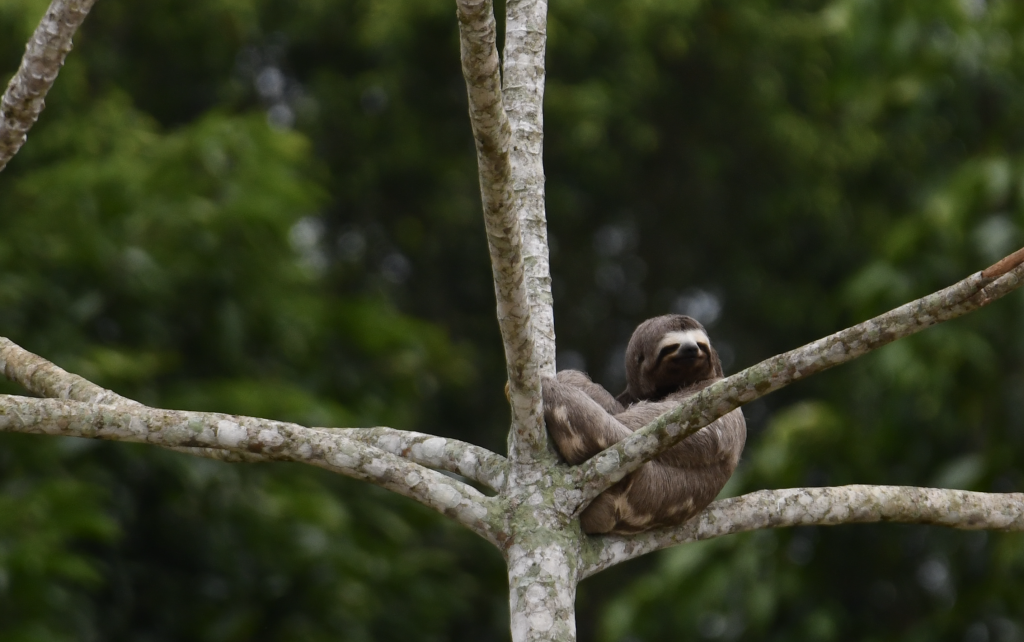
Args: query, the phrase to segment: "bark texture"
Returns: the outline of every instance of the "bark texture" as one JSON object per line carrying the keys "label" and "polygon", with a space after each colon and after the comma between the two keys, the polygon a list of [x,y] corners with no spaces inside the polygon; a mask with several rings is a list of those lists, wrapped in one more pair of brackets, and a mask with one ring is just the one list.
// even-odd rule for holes
{"label": "bark texture", "polygon": [[457,0],[457,13],[460,24],[462,68],[467,87],[470,117],[476,145],[482,203],[495,287],[498,320],[505,348],[513,426],[510,438],[510,458],[515,459],[531,459],[534,454],[545,450],[546,443],[541,412],[541,399],[529,298],[525,281],[522,236],[519,217],[513,203],[513,169],[509,151],[512,131],[503,103],[499,59],[496,46],[496,27],[491,0]]}
{"label": "bark texture", "polygon": [[496,492],[503,491],[507,479],[508,463],[505,458],[481,447],[454,439],[445,438],[418,432],[397,430],[385,427],[368,428],[322,429],[335,431],[345,437],[371,445],[381,450],[430,468],[454,473],[478,483]]}
{"label": "bark texture", "polygon": [[53,0],[41,22],[28,42],[20,67],[10,82],[0,102],[0,172],[25,142],[29,130],[37,120],[45,105],[45,97],[56,78],[66,56],[72,48],[72,37],[84,20],[95,0]]}
{"label": "bark texture", "polygon": [[884,522],[928,524],[968,530],[1024,531],[1024,493],[1000,494],[918,487],[850,485],[841,487],[765,490],[713,503],[694,519],[678,527],[645,533],[632,537],[610,536],[589,539],[584,554],[586,564],[581,573],[584,578],[614,565],[656,550],[684,543],[709,539],[734,533],[780,527]]}
{"label": "bark texture", "polygon": [[506,6],[506,34],[504,52],[504,98],[513,136],[511,153],[515,207],[522,226],[524,260],[539,371],[542,376],[555,376],[555,339],[545,204],[545,179],[543,165],[543,99],[544,95],[547,12],[547,0],[510,0]]}
{"label": "bark texture", "polygon": [[138,405],[128,408],[54,399],[37,399],[0,394],[0,431],[90,438],[153,444],[168,447],[204,448],[225,450],[242,455],[257,454],[269,460],[303,462],[378,485],[414,499],[455,520],[497,545],[504,541],[503,512],[498,501],[485,496],[470,486],[412,462],[328,430],[318,430],[284,422],[222,414],[164,410]]}
{"label": "bark texture", "polygon": [[503,550],[508,568],[510,599],[510,615],[513,642],[536,642],[550,640],[570,642],[576,639],[574,603],[580,565],[583,537],[572,517],[572,507],[578,504],[578,491],[572,488],[567,468],[538,463],[532,466],[522,464],[514,467],[516,474],[511,480],[504,494],[510,535]]}
{"label": "bark texture", "polygon": [[1024,285],[1024,265],[1018,260],[1014,268],[1000,269],[1001,275],[992,279],[979,272],[954,285],[897,308],[867,321],[786,353],[773,357],[713,384],[645,427],[579,466],[584,502],[589,501],[644,463],[732,410],[801,379],[855,359],[899,339],[918,332],[937,323],[958,317],[977,309]]}

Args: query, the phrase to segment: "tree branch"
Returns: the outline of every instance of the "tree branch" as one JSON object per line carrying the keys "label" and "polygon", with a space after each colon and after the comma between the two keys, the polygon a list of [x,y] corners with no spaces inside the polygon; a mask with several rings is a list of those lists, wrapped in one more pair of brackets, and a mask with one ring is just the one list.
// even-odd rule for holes
{"label": "tree branch", "polygon": [[545,84],[545,69],[547,0],[511,0],[507,3],[506,40],[504,50],[504,99],[512,130],[513,142],[510,156],[514,178],[515,208],[522,227],[526,282],[530,303],[538,368],[542,376],[555,376],[555,339],[545,204],[543,156],[543,99]]}
{"label": "tree branch", "polygon": [[481,484],[496,492],[501,492],[507,479],[508,463],[505,458],[484,448],[463,441],[410,431],[405,431],[384,427],[364,428],[325,429],[335,431],[339,434],[424,466],[457,474]]}
{"label": "tree branch", "polygon": [[546,448],[546,436],[543,429],[541,396],[530,313],[530,303],[525,285],[520,222],[513,205],[513,172],[509,154],[512,132],[503,104],[493,9],[491,0],[457,0],[457,12],[459,21],[463,72],[467,87],[470,117],[476,145],[485,224],[497,300],[497,314],[505,349],[513,417],[513,430],[510,447],[510,457],[529,459]]}
{"label": "tree branch", "polygon": [[289,423],[215,413],[186,412],[151,408],[139,405],[130,407],[85,404],[81,402],[0,395],[0,431],[69,436],[152,444],[180,448],[209,448],[226,450],[244,457],[252,453],[274,460],[306,463],[378,485],[415,500],[459,522],[497,545],[504,539],[503,514],[499,503],[467,485],[442,474],[332,431],[312,429]]}
{"label": "tree branch", "polygon": [[41,397],[70,400],[91,403],[113,405],[142,406],[141,404],[95,384],[78,375],[70,373],[41,357],[19,346],[6,337],[0,337],[0,373],[10,380],[19,383],[28,391]]}
{"label": "tree branch", "polygon": [[66,56],[72,47],[72,38],[96,0],[53,0],[41,22],[28,42],[19,70],[11,80],[0,102],[0,172],[25,142],[28,130],[32,127],[45,105],[45,97],[56,78]]}
{"label": "tree branch", "polygon": [[[319,428],[315,430],[332,430],[348,438],[365,443],[424,466],[458,474],[499,492],[507,475],[507,461],[502,457],[483,448],[453,439],[446,439],[422,433],[408,432],[382,427],[369,429],[359,428]],[[43,397],[117,406],[128,408],[146,406],[92,383],[80,376],[68,372],[43,358],[28,351],[6,338],[0,336],[0,374],[20,384],[29,392]],[[219,448],[173,447],[171,449],[191,455],[235,463],[255,463],[274,461],[265,455],[250,452],[238,453]]]}
{"label": "tree branch", "polygon": [[944,489],[892,486],[849,485],[840,487],[764,490],[715,502],[690,521],[674,528],[651,531],[634,536],[589,537],[585,554],[587,563],[581,571],[581,577],[587,577],[621,562],[664,548],[684,543],[710,539],[734,533],[780,527],[885,522],[939,525],[957,529],[980,530],[1024,531],[1024,493],[997,494]]}
{"label": "tree branch", "polygon": [[[1024,253],[1017,253],[983,272],[977,273],[958,283],[857,325],[796,349],[771,358],[717,382],[688,399],[675,409],[579,466],[578,473],[585,505],[600,493],[644,463],[735,408],[804,378],[857,358],[899,339],[918,332],[937,323],[955,318],[977,309],[1024,285]],[[995,277],[986,277],[985,272],[999,274]]]}

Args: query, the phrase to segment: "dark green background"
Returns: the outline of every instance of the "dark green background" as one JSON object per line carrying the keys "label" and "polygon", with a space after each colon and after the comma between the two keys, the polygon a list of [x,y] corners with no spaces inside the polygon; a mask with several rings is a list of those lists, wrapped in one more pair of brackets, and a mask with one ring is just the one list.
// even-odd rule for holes
{"label": "dark green background", "polygon": [[[315,425],[385,425],[458,437],[501,451],[509,417],[452,3],[447,0],[208,0],[201,2],[98,0],[22,153],[0,175],[0,334],[107,387],[152,405],[273,417]],[[731,372],[947,285],[1024,245],[1024,6],[1014,0],[556,0],[550,7],[545,157],[560,367],[583,367],[617,393],[622,384],[621,350],[637,321],[675,309],[702,317]],[[0,637],[1,641],[502,640],[508,637],[504,565],[488,544],[428,511],[373,487],[292,465],[223,465],[137,446],[0,435]],[[679,548],[614,569],[580,585],[578,623],[581,640],[943,640],[1024,641],[1024,540],[1019,536],[880,525],[766,531]],[[926,332],[747,407],[750,436],[743,464],[727,491],[855,483],[930,485],[991,491],[1024,491],[1024,297],[1017,293],[974,315]],[[0,69],[12,74],[45,0],[0,1]]]}

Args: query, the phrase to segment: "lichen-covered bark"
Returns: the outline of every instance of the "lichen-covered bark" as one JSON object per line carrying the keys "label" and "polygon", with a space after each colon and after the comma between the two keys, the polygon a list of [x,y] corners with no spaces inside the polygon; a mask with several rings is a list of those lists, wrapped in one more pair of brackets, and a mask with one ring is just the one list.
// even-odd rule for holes
{"label": "lichen-covered bark", "polygon": [[580,554],[583,537],[572,519],[572,509],[578,502],[578,491],[572,489],[564,467],[551,468],[540,464],[533,466],[519,465],[504,494],[509,523],[509,537],[503,551],[508,565],[510,596],[510,616],[513,642],[546,641],[573,642],[576,638],[574,603],[580,568]]}
{"label": "lichen-covered bark", "polygon": [[544,451],[546,444],[543,428],[540,385],[525,277],[520,219],[513,205],[513,188],[514,174],[509,152],[512,130],[504,108],[501,88],[500,63],[496,47],[496,29],[491,0],[457,0],[457,13],[459,21],[463,72],[467,87],[470,118],[476,144],[485,226],[490,251],[497,303],[497,314],[506,354],[513,429],[510,441],[510,458],[529,460],[536,453]]}
{"label": "lichen-covered bark", "polygon": [[427,467],[455,473],[485,486],[496,492],[501,492],[507,480],[508,463],[505,458],[481,447],[458,440],[410,431],[403,431],[385,427],[365,428],[327,429],[335,431],[345,437],[366,443],[387,452]]}
{"label": "lichen-covered bark", "polygon": [[0,172],[25,142],[28,132],[45,106],[45,97],[56,78],[66,56],[72,47],[72,37],[84,20],[95,0],[53,0],[46,13],[27,45],[20,67],[10,82],[0,102]]}
{"label": "lichen-covered bark", "polygon": [[545,205],[545,179],[543,165],[543,100],[545,84],[545,66],[547,11],[547,0],[510,0],[506,6],[506,34],[504,52],[504,101],[512,131],[511,158],[516,211],[522,227],[525,274],[530,304],[538,366],[542,376],[555,376],[555,340]]}
{"label": "lichen-covered bark", "polygon": [[92,404],[56,399],[39,399],[0,394],[0,431],[81,437],[152,444],[169,447],[222,449],[243,455],[254,453],[272,460],[302,462],[370,482],[414,499],[461,523],[498,546],[507,538],[503,529],[504,518],[498,501],[487,497],[468,485],[404,459],[328,430],[317,430],[283,422],[215,413],[175,411],[138,406],[129,407]]}
{"label": "lichen-covered bark", "polygon": [[890,486],[851,485],[842,487],[766,490],[715,502],[693,519],[678,527],[649,532],[630,537],[614,536],[590,538],[585,547],[583,577],[589,576],[611,566],[656,550],[689,542],[704,540],[739,532],[778,527],[884,522],[928,524],[971,530],[1024,531],[1024,493],[998,494],[945,489]]}
{"label": "lichen-covered bark", "polygon": [[735,408],[811,375],[850,361],[890,343],[943,321],[955,318],[977,309],[1024,285],[1024,254],[1013,267],[1001,266],[1001,275],[994,278],[977,273],[952,286],[902,306],[862,323],[783,354],[773,357],[713,384],[642,429],[579,466],[584,502],[589,501],[644,463]]}
{"label": "lichen-covered bark", "polygon": [[[372,445],[382,450],[427,467],[459,474],[498,492],[507,478],[507,462],[504,457],[469,443],[422,433],[401,431],[385,427],[371,428],[321,428],[321,430],[333,430],[346,437]],[[39,356],[26,350],[4,337],[0,337],[0,372],[10,380],[18,382],[29,391],[42,397],[128,407],[143,407],[139,403],[96,385],[77,375],[69,373]],[[171,449],[191,455],[231,462],[258,463],[272,460],[261,454],[232,452],[218,448],[175,447]]]}
{"label": "lichen-covered bark", "polygon": [[43,397],[114,405],[121,404],[136,405],[136,402],[97,385],[77,375],[68,372],[43,358],[28,351],[4,337],[0,337],[0,373],[10,380],[18,383],[30,392]]}

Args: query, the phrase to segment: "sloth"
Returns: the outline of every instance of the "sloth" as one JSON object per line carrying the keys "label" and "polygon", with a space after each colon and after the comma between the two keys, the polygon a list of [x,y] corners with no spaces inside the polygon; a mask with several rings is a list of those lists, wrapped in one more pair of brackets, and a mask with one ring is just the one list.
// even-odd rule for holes
{"label": "sloth", "polygon": [[[579,464],[621,440],[724,376],[719,358],[701,324],[689,316],[667,315],[646,320],[635,329],[626,351],[627,388],[616,398],[582,372],[567,369],[543,381],[544,418],[559,454],[571,465]],[[718,494],[736,468],[745,442],[746,428],[742,410],[735,409],[648,462],[597,497],[581,514],[581,527],[587,534],[629,534],[683,523],[705,508]]]}

